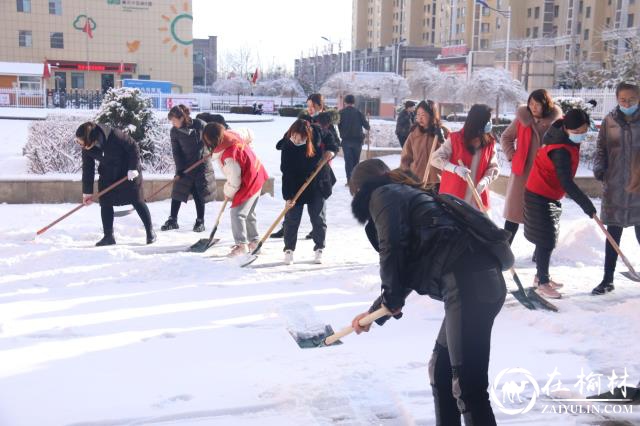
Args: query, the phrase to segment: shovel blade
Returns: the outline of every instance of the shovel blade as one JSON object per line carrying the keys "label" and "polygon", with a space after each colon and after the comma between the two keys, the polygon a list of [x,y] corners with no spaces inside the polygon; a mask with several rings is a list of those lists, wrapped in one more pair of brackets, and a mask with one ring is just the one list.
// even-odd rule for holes
{"label": "shovel blade", "polygon": [[115,211],[114,213],[114,217],[122,217],[126,216],[130,214],[135,210],[133,209],[129,209],[127,210],[123,210]]}
{"label": "shovel blade", "polygon": [[190,247],[189,250],[191,252],[203,253],[218,242],[221,240],[216,238],[212,239],[207,239],[209,238],[205,239],[201,239]]}
{"label": "shovel blade", "polygon": [[533,287],[527,289],[527,297],[535,306],[537,308],[554,312],[558,312],[558,308],[553,304],[538,294]]}
{"label": "shovel blade", "polygon": [[626,272],[621,272],[622,275],[630,280],[634,281],[635,282],[640,282],[640,275],[634,271],[628,271]]}
{"label": "shovel blade", "polygon": [[240,267],[245,267],[253,263],[259,257],[255,254],[246,254],[248,255],[244,255],[239,261]]}
{"label": "shovel blade", "polygon": [[[325,339],[330,336],[334,334],[334,331],[330,325],[326,325],[323,333],[312,336],[301,337],[290,331],[291,336],[292,336],[300,348],[304,349],[313,348],[317,348],[327,346],[325,343]],[[343,343],[339,340],[329,346],[342,344]]]}
{"label": "shovel blade", "polygon": [[515,291],[511,291],[511,294],[515,297],[517,301],[530,310],[536,310],[535,306],[523,291],[517,290]]}

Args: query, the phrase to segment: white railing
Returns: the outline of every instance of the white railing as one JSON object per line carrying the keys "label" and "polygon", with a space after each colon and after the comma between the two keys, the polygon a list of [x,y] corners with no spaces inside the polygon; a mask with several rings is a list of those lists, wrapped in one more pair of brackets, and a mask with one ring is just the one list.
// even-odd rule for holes
{"label": "white railing", "polygon": [[0,107],[44,108],[47,105],[45,101],[46,97],[44,90],[26,90],[13,88],[9,89],[5,88],[0,88]]}
{"label": "white railing", "polygon": [[617,104],[615,93],[615,90],[611,89],[553,89],[549,91],[552,97],[578,97],[588,101],[594,99],[598,104],[592,109],[591,114],[592,118],[597,119],[603,119],[605,115],[609,113]]}

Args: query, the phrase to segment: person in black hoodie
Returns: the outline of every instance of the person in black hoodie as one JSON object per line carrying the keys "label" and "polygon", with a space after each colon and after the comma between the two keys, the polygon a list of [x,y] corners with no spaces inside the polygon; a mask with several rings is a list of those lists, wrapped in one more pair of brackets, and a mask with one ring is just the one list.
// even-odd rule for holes
{"label": "person in black hoodie", "polygon": [[[361,162],[353,171],[350,189],[353,195],[352,210],[356,220],[365,225],[365,231],[375,250],[379,252],[382,294],[374,302],[370,310],[354,317],[352,325],[357,333],[369,330],[369,326],[361,327],[357,321],[384,305],[399,319],[407,296],[413,291],[444,302],[445,315],[428,368],[435,403],[436,425],[447,426],[461,425],[461,415],[467,426],[490,426],[496,423],[487,392],[491,334],[494,320],[502,308],[506,294],[506,286],[501,271],[513,264],[513,254],[505,242],[501,261],[478,242],[465,236],[465,232],[450,215],[411,172],[399,169],[392,171],[378,158]],[[384,317],[376,322],[382,326],[390,317]]]}
{"label": "person in black hoodie", "polygon": [[[325,200],[331,195],[333,183],[331,168],[327,163],[294,204],[292,199],[318,165],[322,158],[332,159],[338,150],[337,145],[332,142],[332,138],[322,138],[320,128],[302,119],[297,119],[292,125],[282,139],[277,143],[276,148],[281,151],[282,193],[289,209],[285,216],[284,223],[285,263],[292,264],[297,241],[297,234],[305,203],[312,225],[312,238],[314,242],[315,263],[321,263],[323,250],[325,246],[326,228],[326,206]],[[324,147],[319,146],[324,140]]]}
{"label": "person in black hoodie", "polygon": [[524,210],[524,236],[536,246],[535,257],[537,272],[534,282],[537,292],[542,296],[552,298],[561,298],[560,293],[556,290],[563,285],[552,281],[549,275],[549,266],[551,254],[556,245],[559,232],[559,222],[562,211],[561,199],[567,194],[579,205],[586,215],[592,218],[597,212],[589,197],[575,184],[573,179],[578,168],[580,144],[585,138],[590,125],[589,115],[581,109],[572,109],[565,114],[564,118],[554,122],[543,137],[543,145],[537,152],[532,169],[526,184]]}
{"label": "person in black hoodie", "polygon": [[404,108],[398,115],[395,132],[398,139],[401,147],[404,147],[405,142],[411,131],[415,121],[415,115],[416,103],[413,101],[405,101]]}
{"label": "person in black hoodie", "polygon": [[114,212],[114,206],[120,206],[130,204],[134,207],[145,227],[147,245],[155,242],[156,238],[149,210],[145,203],[142,185],[142,171],[138,145],[130,136],[119,130],[108,126],[87,121],[76,129],[76,141],[82,148],[82,174],[83,204],[88,205],[93,202],[93,193],[95,174],[95,163],[98,162],[98,190],[101,191],[125,176],[129,179],[99,198],[104,236],[95,246],[102,246],[112,245],[116,243],[113,232]]}
{"label": "person in black hoodie", "polygon": [[342,147],[344,156],[347,185],[351,175],[353,168],[359,163],[361,154],[362,147],[365,137],[363,130],[369,131],[370,127],[369,123],[362,112],[355,107],[355,97],[347,94],[344,98],[345,107],[339,112],[340,116],[340,121],[338,127],[342,141]]}
{"label": "person in black hoodie", "polygon": [[170,135],[172,151],[176,169],[176,175],[181,177],[173,184],[170,216],[160,229],[166,231],[180,228],[177,219],[182,202],[186,203],[191,195],[195,203],[197,216],[193,229],[194,232],[202,232],[206,229],[204,224],[205,204],[215,199],[217,189],[213,167],[209,158],[189,173],[184,173],[187,168],[209,154],[208,150],[202,140],[202,132],[206,123],[198,119],[191,119],[189,109],[184,105],[173,106],[168,114],[168,118],[172,124]]}

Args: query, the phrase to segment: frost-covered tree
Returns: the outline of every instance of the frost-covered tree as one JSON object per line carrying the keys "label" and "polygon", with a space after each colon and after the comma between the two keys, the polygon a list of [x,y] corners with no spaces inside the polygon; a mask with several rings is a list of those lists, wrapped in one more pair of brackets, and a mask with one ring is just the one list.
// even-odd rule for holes
{"label": "frost-covered tree", "polygon": [[297,80],[290,78],[284,77],[271,80],[265,80],[261,81],[257,84],[254,92],[256,95],[277,96],[284,96],[293,98],[295,96],[304,96],[305,92],[300,84]]}
{"label": "frost-covered tree", "polygon": [[251,92],[251,85],[249,81],[242,77],[234,77],[226,79],[220,79],[215,82],[213,86],[213,91],[218,94],[227,95],[238,95]]}
{"label": "frost-covered tree", "polygon": [[599,72],[600,84],[606,87],[614,87],[623,82],[635,84],[640,84],[640,36],[636,35],[630,37],[625,37],[626,48],[623,52],[616,54],[610,54],[607,61],[607,67]]}
{"label": "frost-covered tree", "polygon": [[405,78],[394,73],[356,73],[345,72],[333,74],[324,84],[319,91],[326,96],[339,97],[349,94],[357,95],[369,98],[382,98],[386,97],[401,98],[408,96],[410,92],[408,84]]}
{"label": "frost-covered tree", "polygon": [[120,129],[131,136],[139,145],[142,163],[150,166],[159,162],[158,156],[164,149],[160,146],[163,137],[157,133],[160,125],[151,108],[151,99],[144,97],[139,89],[123,87],[124,88],[111,88],[105,95],[95,118],[96,122]]}
{"label": "frost-covered tree", "polygon": [[483,68],[474,73],[471,78],[460,86],[458,90],[458,97],[468,103],[482,103],[496,107],[496,117],[499,117],[499,107],[500,103],[508,103],[515,104],[523,102],[527,98],[527,94],[524,89],[520,81],[514,80],[509,72],[501,68]]}

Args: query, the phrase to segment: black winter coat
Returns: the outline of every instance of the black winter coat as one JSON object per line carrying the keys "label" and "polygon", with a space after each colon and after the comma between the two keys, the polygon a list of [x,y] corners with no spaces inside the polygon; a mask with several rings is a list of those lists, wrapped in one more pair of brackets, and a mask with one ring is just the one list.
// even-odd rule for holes
{"label": "black winter coat", "polygon": [[[205,123],[198,119],[194,119],[191,126],[178,129],[173,127],[170,132],[170,136],[173,156],[176,167],[176,174],[183,171],[210,153],[202,141],[202,133]],[[210,159],[209,159],[185,175],[174,183],[172,191],[172,199],[187,203],[192,188],[195,184],[196,191],[205,202],[209,202],[215,200],[217,189],[213,167]]]}
{"label": "black winter coat", "polygon": [[339,111],[340,121],[338,127],[343,143],[348,142],[362,144],[365,136],[362,129],[370,130],[370,126],[369,123],[362,112],[353,106],[348,106]]}
{"label": "black winter coat", "polygon": [[397,119],[395,132],[397,136],[401,137],[404,139],[406,139],[411,131],[411,128],[414,123],[414,115],[410,112],[405,109],[403,109],[399,114]]}
{"label": "black winter coat", "polygon": [[[315,169],[322,158],[324,151],[331,151],[337,154],[338,148],[329,132],[324,134],[318,126],[312,124],[313,138],[316,155],[310,158],[306,157],[306,145],[296,146],[288,138],[283,138],[277,143],[276,148],[281,151],[282,191],[283,199],[288,200],[292,199],[300,188]],[[335,176],[329,164],[326,164],[313,181],[301,195],[296,204],[308,204],[315,196],[320,195],[326,199],[332,195],[332,188],[336,181]]]}
{"label": "black winter coat", "polygon": [[497,260],[489,255],[486,250],[475,246],[476,243],[465,237],[449,214],[426,192],[405,185],[392,183],[388,177],[366,182],[352,200],[352,210],[355,217],[362,223],[368,222],[365,229],[370,241],[380,256],[380,273],[382,284],[381,302],[392,311],[401,308],[407,295],[413,290],[420,294],[442,301],[442,277],[453,270],[459,261],[463,260],[465,269],[476,271],[500,268]]}
{"label": "black winter coat", "polygon": [[123,177],[126,177],[129,170],[135,170],[139,171],[139,176],[132,181],[127,180],[99,198],[100,205],[120,206],[145,201],[142,186],[143,179],[138,145],[131,137],[120,130],[104,125],[98,124],[105,138],[90,150],[82,149],[82,186],[84,194],[92,194],[93,190],[95,174],[95,162],[99,162],[98,169],[99,176],[98,183],[98,191],[103,190]]}

